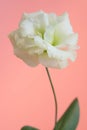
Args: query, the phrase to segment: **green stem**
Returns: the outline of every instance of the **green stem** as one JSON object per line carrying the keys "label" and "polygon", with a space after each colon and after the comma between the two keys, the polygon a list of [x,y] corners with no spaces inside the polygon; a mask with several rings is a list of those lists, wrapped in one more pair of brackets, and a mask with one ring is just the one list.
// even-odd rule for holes
{"label": "green stem", "polygon": [[[57,100],[56,95],[53,84],[51,78],[48,68],[46,66],[46,71],[49,79],[52,90],[54,98],[55,104],[55,124],[56,126],[57,118]],[[55,126],[54,125],[54,127],[55,127]]]}

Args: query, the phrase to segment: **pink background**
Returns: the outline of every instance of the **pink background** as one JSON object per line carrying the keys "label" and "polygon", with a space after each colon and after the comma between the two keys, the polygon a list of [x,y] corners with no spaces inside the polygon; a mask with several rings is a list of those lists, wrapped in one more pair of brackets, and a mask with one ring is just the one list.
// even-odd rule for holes
{"label": "pink background", "polygon": [[58,14],[61,14],[66,11],[69,13],[72,25],[73,25],[74,31],[79,33],[79,40],[78,44],[79,44],[81,48],[78,52],[78,57],[75,63],[71,63],[68,68],[62,70],[50,69],[51,74],[55,88],[57,96],[58,102],[58,119],[62,115],[72,100],[76,97],[78,97],[80,106],[80,121],[77,130],[87,130],[87,112],[86,114],[87,106],[87,81],[86,77],[87,69],[87,62],[86,60],[87,50],[87,1],[85,0],[0,0],[0,130],[19,130],[24,125],[30,125],[35,126],[41,130],[52,130],[54,123],[54,101],[50,85],[48,79],[47,75],[43,66],[40,65],[35,68],[32,68],[28,66],[19,59],[14,56],[12,46],[8,38],[8,34],[12,31],[17,28],[20,19],[23,12],[32,12],[37,11],[42,9],[47,12],[54,12]]}

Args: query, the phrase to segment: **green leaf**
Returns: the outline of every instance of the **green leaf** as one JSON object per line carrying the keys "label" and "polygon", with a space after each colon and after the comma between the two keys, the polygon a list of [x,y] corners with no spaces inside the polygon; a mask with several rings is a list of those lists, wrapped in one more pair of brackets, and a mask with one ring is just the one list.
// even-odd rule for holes
{"label": "green leaf", "polygon": [[25,126],[20,129],[22,130],[39,130],[39,129],[29,126]]}
{"label": "green leaf", "polygon": [[55,128],[53,129],[56,130],[76,130],[77,125],[79,120],[79,108],[78,99],[76,98],[71,104],[68,108],[63,115],[56,124]]}

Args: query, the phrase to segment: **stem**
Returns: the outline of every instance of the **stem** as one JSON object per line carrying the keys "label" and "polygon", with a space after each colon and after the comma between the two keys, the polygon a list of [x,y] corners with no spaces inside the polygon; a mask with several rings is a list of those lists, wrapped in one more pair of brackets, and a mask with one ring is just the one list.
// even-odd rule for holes
{"label": "stem", "polygon": [[[54,98],[55,104],[55,124],[56,126],[57,118],[57,100],[54,88],[51,78],[48,68],[47,67],[45,68],[49,79],[52,90]],[[54,125],[54,127],[55,127],[55,126]]]}

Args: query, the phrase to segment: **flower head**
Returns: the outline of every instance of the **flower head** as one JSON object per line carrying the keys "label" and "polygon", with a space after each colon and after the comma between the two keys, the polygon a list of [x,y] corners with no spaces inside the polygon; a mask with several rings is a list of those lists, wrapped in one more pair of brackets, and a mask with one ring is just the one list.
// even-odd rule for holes
{"label": "flower head", "polygon": [[31,13],[31,14],[24,13],[20,22],[19,25],[18,29],[10,33],[9,37],[13,45],[15,55],[21,59],[26,63],[31,66],[35,66],[39,64],[41,64],[47,67],[52,67],[57,68],[59,69],[64,68],[68,65],[68,61],[71,60],[71,61],[75,61],[76,57],[76,51],[78,47],[77,44],[78,38],[78,34],[73,32],[72,26],[71,26],[68,14],[66,13],[60,16],[56,16],[56,14],[52,13],[48,14],[42,11],[38,11],[40,12]]}

